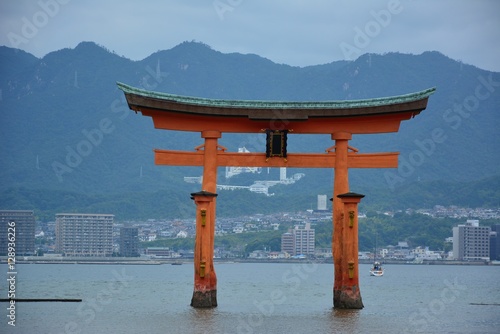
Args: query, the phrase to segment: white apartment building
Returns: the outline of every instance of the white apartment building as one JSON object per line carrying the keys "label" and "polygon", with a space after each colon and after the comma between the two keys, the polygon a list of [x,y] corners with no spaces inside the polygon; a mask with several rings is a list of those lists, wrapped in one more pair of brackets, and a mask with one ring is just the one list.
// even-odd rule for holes
{"label": "white apartment building", "polygon": [[103,256],[101,257],[111,256],[113,252],[113,242],[112,238],[114,214],[93,214],[71,213],[61,213],[56,215],[56,252],[61,253],[66,256]]}
{"label": "white apartment building", "polygon": [[486,226],[479,226],[479,220],[467,220],[466,224],[461,224],[453,228],[453,259],[463,261],[472,260],[484,260],[489,261],[490,241],[490,227]]}
{"label": "white apartment building", "polygon": [[310,223],[307,223],[303,226],[295,226],[295,228],[290,230],[282,235],[281,242],[281,251],[293,255],[311,255],[315,253],[315,230],[311,228]]}
{"label": "white apartment building", "polygon": [[317,210],[323,211],[327,210],[327,195],[317,195]]}

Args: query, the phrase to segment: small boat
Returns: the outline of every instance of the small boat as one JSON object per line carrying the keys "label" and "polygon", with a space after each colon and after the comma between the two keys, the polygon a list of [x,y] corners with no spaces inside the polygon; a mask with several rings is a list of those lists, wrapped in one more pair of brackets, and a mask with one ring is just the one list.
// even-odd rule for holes
{"label": "small boat", "polygon": [[372,268],[370,270],[370,276],[377,276],[375,277],[383,276],[384,272],[384,270],[381,265],[380,262],[374,262],[374,264]]}
{"label": "small boat", "polygon": [[182,265],[182,262],[181,262],[175,261],[177,262],[172,262],[171,265]]}

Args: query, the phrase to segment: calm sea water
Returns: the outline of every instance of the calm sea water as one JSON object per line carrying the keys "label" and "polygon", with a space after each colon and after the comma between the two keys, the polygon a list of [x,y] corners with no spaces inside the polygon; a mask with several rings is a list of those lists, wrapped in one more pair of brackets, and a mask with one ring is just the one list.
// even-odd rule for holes
{"label": "calm sea water", "polygon": [[[188,263],[180,266],[164,265],[123,265],[35,264],[17,265],[16,298],[82,298],[82,303],[16,303],[16,327],[7,325],[7,303],[0,303],[2,315],[0,326],[0,333],[204,333],[209,334],[232,333],[492,333],[500,333],[500,266],[476,266],[387,265],[385,277],[377,278],[368,276],[369,265],[360,265],[360,285],[364,306],[363,310],[333,310],[332,304],[333,264],[281,264],[215,263],[218,280],[218,307],[213,309],[194,309],[189,306],[193,285],[193,265]],[[5,279],[0,292],[3,299],[7,296]],[[0,265],[1,274],[6,277],[7,265]]]}

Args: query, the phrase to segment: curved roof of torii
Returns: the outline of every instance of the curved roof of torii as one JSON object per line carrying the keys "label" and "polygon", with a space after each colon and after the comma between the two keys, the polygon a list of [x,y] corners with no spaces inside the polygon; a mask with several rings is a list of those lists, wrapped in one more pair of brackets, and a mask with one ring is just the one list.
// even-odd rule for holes
{"label": "curved roof of torii", "polygon": [[194,131],[217,130],[223,132],[261,132],[262,128],[279,129],[290,129],[297,133],[332,133],[338,131],[344,131],[354,133],[370,133],[393,132],[398,131],[400,121],[416,116],[426,108],[429,96],[435,92],[436,88],[431,88],[418,92],[398,96],[347,101],[297,102],[273,101],[235,100],[212,99],[183,96],[140,89],[121,83],[117,83],[118,87],[124,92],[130,109],[141,112],[144,116],[151,116],[157,128],[186,131]]}

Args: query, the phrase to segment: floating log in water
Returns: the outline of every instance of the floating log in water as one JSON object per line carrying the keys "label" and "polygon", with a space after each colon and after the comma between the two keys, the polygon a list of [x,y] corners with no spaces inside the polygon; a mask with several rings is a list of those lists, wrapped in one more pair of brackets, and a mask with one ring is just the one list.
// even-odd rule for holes
{"label": "floating log in water", "polygon": [[500,306],[500,303],[470,303],[470,305],[474,305],[487,306]]}
{"label": "floating log in water", "polygon": [[58,299],[44,298],[38,299],[26,298],[10,299],[6,299],[2,298],[1,300],[0,298],[0,302],[12,302],[10,301],[19,302],[82,302],[82,299]]}

